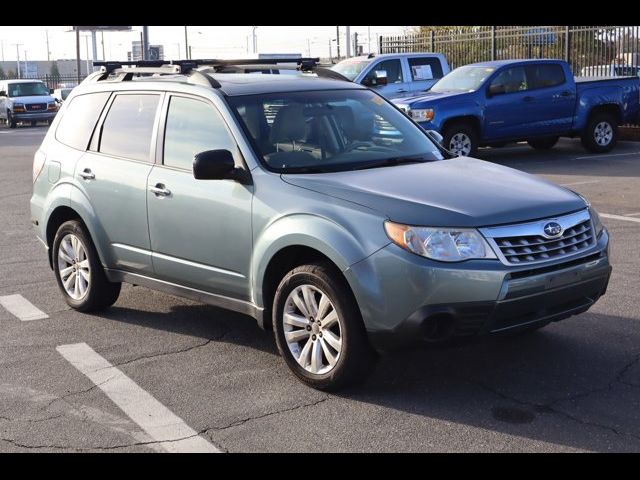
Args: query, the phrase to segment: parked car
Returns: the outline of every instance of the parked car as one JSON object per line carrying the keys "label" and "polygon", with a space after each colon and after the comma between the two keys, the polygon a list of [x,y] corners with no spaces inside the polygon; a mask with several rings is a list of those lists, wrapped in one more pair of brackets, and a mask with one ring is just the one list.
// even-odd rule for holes
{"label": "parked car", "polygon": [[609,77],[632,76],[640,76],[640,66],[633,66],[617,64],[611,64],[609,65],[589,66],[581,69],[580,76],[585,77]]}
{"label": "parked car", "polygon": [[18,122],[30,122],[33,126],[39,121],[45,121],[50,124],[58,110],[58,106],[54,98],[50,95],[49,90],[45,84],[39,80],[25,79],[20,79],[16,80],[0,80],[0,119],[4,120],[11,128],[15,128]]}
{"label": "parked car", "polygon": [[640,112],[640,78],[574,79],[568,64],[560,60],[506,60],[472,64],[458,68],[443,78],[425,94],[405,99],[399,99],[394,102],[424,128],[437,130],[443,134],[445,147],[457,155],[474,155],[478,147],[525,140],[533,147],[539,149],[552,148],[560,136],[580,137],[585,148],[591,152],[602,153],[610,150],[616,145],[618,125],[636,121]]}
{"label": "parked car", "polygon": [[332,70],[336,71],[351,81],[373,88],[379,93],[387,98],[397,98],[415,95],[428,90],[441,78],[450,71],[449,65],[444,55],[437,53],[403,53],[401,54],[389,54],[361,56],[346,59],[333,66]]}
{"label": "parked car", "polygon": [[[428,134],[378,93],[355,83],[308,76],[210,74],[192,69],[195,60],[177,64],[181,69],[158,68],[165,78],[139,77],[111,63],[107,71],[93,74],[71,93],[34,156],[31,217],[65,301],[82,313],[107,308],[118,299],[122,281],[145,286],[252,315],[263,329],[273,330],[278,349],[288,367],[302,381],[318,389],[334,389],[365,377],[375,353],[416,342],[441,342],[453,337],[536,329],[589,309],[605,293],[611,270],[608,253],[609,235],[592,206],[581,195],[532,175],[472,158],[445,159],[446,153]],[[379,118],[395,130],[397,142],[386,142],[375,136],[374,119]],[[140,71],[150,74],[156,70],[148,66]],[[267,115],[278,104],[276,115]]]}
{"label": "parked car", "polygon": [[73,87],[66,87],[62,88],[57,88],[53,90],[52,95],[58,104],[60,104],[66,100],[66,99],[73,89]]}

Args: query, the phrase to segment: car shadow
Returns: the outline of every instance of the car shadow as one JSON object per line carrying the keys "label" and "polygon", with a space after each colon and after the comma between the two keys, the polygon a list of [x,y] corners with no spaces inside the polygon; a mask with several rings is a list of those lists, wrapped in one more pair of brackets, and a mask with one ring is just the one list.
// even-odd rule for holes
{"label": "car shadow", "polygon": [[[618,386],[631,385],[628,375],[635,374],[630,367],[630,358],[639,354],[640,333],[627,318],[587,312],[534,333],[514,336],[485,337],[457,343],[451,346],[422,348],[391,353],[381,356],[371,374],[364,382],[332,395],[341,401],[361,403],[425,417],[554,444],[595,451],[640,449],[640,420],[634,412],[640,398],[640,389],[633,389],[632,400],[611,409],[607,399],[599,399],[598,395]],[[117,305],[100,315],[109,320],[203,338],[278,355],[271,332],[260,330],[253,318],[206,305],[174,305],[168,312],[158,313],[135,310]],[[588,405],[591,410],[580,412],[580,403],[591,397],[597,403]],[[611,428],[626,432],[629,436],[617,435]],[[615,426],[601,424],[600,416]],[[619,438],[621,443],[612,444],[612,438]],[[292,375],[289,382],[298,382]]]}

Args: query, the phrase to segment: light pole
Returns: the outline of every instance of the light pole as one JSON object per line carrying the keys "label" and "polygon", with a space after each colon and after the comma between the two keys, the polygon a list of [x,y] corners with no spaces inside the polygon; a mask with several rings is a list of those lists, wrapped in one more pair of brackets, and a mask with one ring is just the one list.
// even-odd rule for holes
{"label": "light pole", "polygon": [[24,44],[20,44],[16,43],[17,44],[13,44],[16,46],[17,60],[17,74],[18,78],[21,78],[20,65],[19,47],[23,45]]}
{"label": "light pole", "polygon": [[188,27],[184,25],[185,48],[185,53],[186,59],[189,59],[189,55],[188,36]]}
{"label": "light pole", "polygon": [[253,45],[253,53],[257,55],[257,38],[256,31],[258,27],[259,26],[252,26]]}

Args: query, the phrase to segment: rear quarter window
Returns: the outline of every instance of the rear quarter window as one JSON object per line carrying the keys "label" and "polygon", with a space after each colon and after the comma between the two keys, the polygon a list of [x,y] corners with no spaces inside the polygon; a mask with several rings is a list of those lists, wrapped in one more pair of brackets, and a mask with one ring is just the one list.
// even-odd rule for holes
{"label": "rear quarter window", "polygon": [[412,58],[408,58],[408,61],[413,81],[439,79],[443,77],[442,65],[438,58],[430,57],[414,57]]}
{"label": "rear quarter window", "polygon": [[529,85],[529,89],[545,88],[557,86],[565,83],[565,77],[564,70],[560,64],[542,64],[538,65],[526,66],[527,73],[527,77]]}
{"label": "rear quarter window", "polygon": [[66,145],[79,150],[86,150],[92,133],[110,94],[109,92],[100,92],[80,95],[73,98],[65,110],[56,130],[56,139]]}

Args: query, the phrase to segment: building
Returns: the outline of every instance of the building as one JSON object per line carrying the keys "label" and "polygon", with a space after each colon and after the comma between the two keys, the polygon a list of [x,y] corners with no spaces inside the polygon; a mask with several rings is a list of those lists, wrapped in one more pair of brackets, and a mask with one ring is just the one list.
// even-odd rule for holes
{"label": "building", "polygon": [[[127,53],[127,61],[138,61],[143,59],[142,50],[142,41],[132,41],[132,50]],[[164,49],[163,45],[149,45],[149,60],[164,60]]]}
{"label": "building", "polygon": [[[72,77],[77,76],[77,64],[75,59],[59,59],[54,61],[36,60],[20,61],[20,66],[21,78],[41,78],[46,75],[50,75],[53,63],[57,64],[58,70],[61,77]],[[0,67],[8,77],[12,72],[16,77],[17,71],[17,61],[0,61]],[[80,63],[80,72],[83,77],[87,75],[87,67],[91,70],[91,60],[87,66],[87,60],[82,59]]]}

